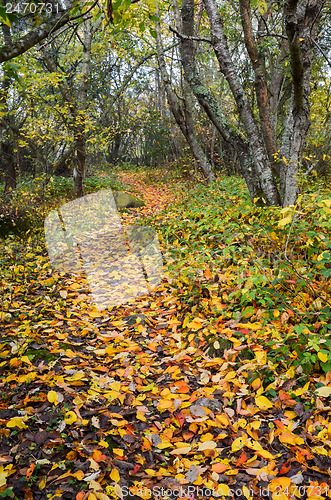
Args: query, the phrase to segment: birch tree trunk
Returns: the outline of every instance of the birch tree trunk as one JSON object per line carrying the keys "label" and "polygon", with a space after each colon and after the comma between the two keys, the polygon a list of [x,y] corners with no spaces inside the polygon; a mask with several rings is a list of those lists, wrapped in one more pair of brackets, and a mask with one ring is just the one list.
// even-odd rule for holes
{"label": "birch tree trunk", "polygon": [[250,150],[253,157],[256,171],[258,176],[265,200],[267,205],[280,205],[281,201],[276,182],[273,175],[269,158],[264,145],[263,138],[258,127],[239,78],[235,70],[234,64],[231,58],[225,34],[222,20],[219,11],[214,0],[204,0],[204,2],[210,23],[211,35],[211,42],[221,70],[228,83],[233,96],[237,105],[239,115],[243,123],[250,146]]}
{"label": "birch tree trunk", "polygon": [[178,8],[176,0],[172,0],[173,10],[174,8],[177,29],[182,35],[180,38],[181,58],[186,78],[192,90],[200,105],[215,126],[223,140],[227,142],[238,154],[239,161],[242,174],[245,179],[252,200],[263,195],[259,179],[256,170],[255,163],[250,151],[249,145],[245,140],[242,135],[233,125],[228,123],[221,110],[219,104],[214,96],[203,83],[202,79],[197,70],[195,59],[195,48],[193,40],[194,32],[194,0],[183,0],[181,14],[181,23],[178,22]]}
{"label": "birch tree trunk", "polygon": [[[193,119],[189,107],[185,103],[185,94],[184,97],[184,105],[182,109],[174,92],[169,78],[165,62],[160,29],[160,25],[156,25],[157,37],[156,43],[158,62],[161,76],[165,89],[170,109],[174,117],[176,122],[189,145],[192,154],[198,165],[201,169],[208,183],[216,179],[212,169],[197,139],[194,129]],[[189,99],[186,95],[186,101]]]}

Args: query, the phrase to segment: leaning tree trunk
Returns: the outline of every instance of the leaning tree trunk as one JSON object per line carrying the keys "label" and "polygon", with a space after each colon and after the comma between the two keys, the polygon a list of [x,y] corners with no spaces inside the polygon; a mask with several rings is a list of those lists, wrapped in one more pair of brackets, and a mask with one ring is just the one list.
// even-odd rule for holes
{"label": "leaning tree trunk", "polygon": [[242,175],[245,179],[252,201],[257,198],[262,197],[263,193],[261,188],[254,161],[248,144],[242,136],[242,135],[234,126],[229,124],[223,114],[215,97],[203,83],[196,67],[194,45],[192,40],[195,34],[194,29],[194,0],[183,0],[180,23],[178,7],[176,0],[172,0],[172,5],[175,13],[176,25],[180,40],[181,60],[184,70],[186,79],[192,90],[200,105],[214,125],[224,141],[237,151]]}
{"label": "leaning tree trunk", "polygon": [[190,147],[191,152],[199,167],[200,167],[207,182],[212,182],[215,178],[212,168],[197,139],[194,129],[193,119],[190,111],[189,106],[185,105],[185,96],[184,99],[184,110],[181,109],[176,96],[172,89],[166,67],[160,29],[160,25],[157,25],[157,38],[156,43],[158,60],[160,72],[165,89],[170,109],[176,121],[176,122]]}
{"label": "leaning tree trunk", "polygon": [[239,78],[235,71],[233,62],[231,58],[225,34],[222,20],[218,9],[215,0],[204,0],[204,2],[210,23],[212,45],[220,67],[220,69],[227,81],[236,103],[241,120],[244,126],[254,160],[255,166],[266,203],[268,205],[280,205],[281,202],[276,182],[273,176],[270,160],[269,160],[260,131],[258,127]]}

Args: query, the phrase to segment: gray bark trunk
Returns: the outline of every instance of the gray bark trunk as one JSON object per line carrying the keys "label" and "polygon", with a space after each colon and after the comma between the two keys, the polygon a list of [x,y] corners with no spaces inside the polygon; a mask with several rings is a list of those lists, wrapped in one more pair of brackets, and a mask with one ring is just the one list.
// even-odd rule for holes
{"label": "gray bark trunk", "polygon": [[224,33],[223,24],[217,7],[214,0],[204,0],[205,7],[209,18],[211,31],[211,39],[215,54],[218,60],[220,68],[228,83],[237,105],[239,114],[244,126],[254,160],[255,166],[266,203],[268,205],[280,205],[280,198],[275,180],[273,176],[270,161],[264,146],[263,140],[246,97],[245,93],[238,76],[235,71],[233,62],[230,55],[226,37]]}
{"label": "gray bark trunk", "polygon": [[[293,92],[292,107],[292,116],[289,122],[293,122],[292,132],[290,140],[290,146],[288,154],[286,158],[287,162],[283,185],[284,192],[283,201],[284,206],[295,204],[298,194],[298,175],[306,142],[310,121],[309,95],[311,91],[310,84],[313,54],[314,40],[319,21],[319,17],[323,6],[323,0],[287,0],[285,4],[285,23],[290,55]],[[285,129],[285,132],[288,136],[290,131]],[[285,137],[285,143],[289,139]]]}
{"label": "gray bark trunk", "polygon": [[157,25],[157,42],[156,40],[158,60],[160,72],[165,89],[170,109],[180,129],[188,143],[192,154],[202,171],[207,181],[210,182],[214,180],[215,176],[209,163],[201,147],[200,146],[195,134],[192,116],[188,107],[184,105],[183,111],[178,103],[178,99],[172,89],[165,62],[161,36],[160,27]]}

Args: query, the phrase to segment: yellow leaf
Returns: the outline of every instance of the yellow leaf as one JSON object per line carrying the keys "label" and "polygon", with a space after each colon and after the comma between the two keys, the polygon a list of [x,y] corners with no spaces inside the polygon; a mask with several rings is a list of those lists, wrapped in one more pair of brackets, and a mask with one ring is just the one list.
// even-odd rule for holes
{"label": "yellow leaf", "polygon": [[56,392],[52,390],[48,392],[47,397],[47,398],[50,403],[57,403],[58,400],[58,396]]}
{"label": "yellow leaf", "polygon": [[105,448],[108,448],[109,446],[109,444],[105,441],[101,439],[99,442],[99,445]]}
{"label": "yellow leaf", "polygon": [[282,491],[289,488],[291,485],[291,479],[287,477],[278,477],[280,478],[276,478],[272,479],[270,483],[269,482],[270,489],[272,492],[281,490]]}
{"label": "yellow leaf", "polygon": [[144,413],[138,410],[137,411],[136,415],[137,419],[138,419],[144,422],[146,422],[147,419],[146,418]]}
{"label": "yellow leaf", "polygon": [[189,317],[185,317],[185,319],[184,319],[182,327],[183,329],[186,328],[186,327],[188,324],[190,320],[189,321]]}
{"label": "yellow leaf", "polygon": [[300,396],[307,392],[308,388],[309,388],[310,382],[307,382],[304,386],[303,388],[298,389],[293,393],[297,396]]}
{"label": "yellow leaf", "polygon": [[8,471],[4,471],[3,468],[3,466],[1,466],[0,469],[0,487],[6,485],[7,481],[7,479]]}
{"label": "yellow leaf", "polygon": [[261,349],[258,349],[254,351],[257,361],[260,363],[266,364],[267,357],[267,353]]}
{"label": "yellow leaf", "polygon": [[71,411],[70,411],[66,413],[64,417],[64,420],[66,424],[70,425],[77,421],[78,419],[78,418],[75,412]]}
{"label": "yellow leaf", "polygon": [[191,322],[187,324],[187,327],[193,330],[198,330],[202,328],[202,322],[200,318],[199,317],[195,317]]}
{"label": "yellow leaf", "polygon": [[121,386],[122,385],[118,382],[114,382],[110,385],[110,389],[114,391],[120,392]]}
{"label": "yellow leaf", "polygon": [[260,378],[257,378],[252,381],[252,389],[253,387],[254,391],[256,391],[262,386],[262,382]]}
{"label": "yellow leaf", "polygon": [[229,486],[223,483],[219,483],[217,486],[217,495],[223,497],[230,497],[231,495],[230,489]]}
{"label": "yellow leaf", "polygon": [[164,441],[164,442],[158,444],[157,447],[159,449],[163,449],[174,446],[168,441]]}
{"label": "yellow leaf", "polygon": [[247,436],[241,436],[233,441],[231,448],[232,452],[235,452],[241,450],[244,445],[247,438]]}
{"label": "yellow leaf", "polygon": [[43,476],[42,480],[38,483],[40,484],[38,485],[40,490],[44,489],[46,485],[47,481],[47,476]]}
{"label": "yellow leaf", "polygon": [[94,493],[90,492],[88,498],[88,500],[98,500]]}
{"label": "yellow leaf", "polygon": [[274,459],[274,457],[271,453],[266,450],[259,450],[261,451],[257,451],[257,453],[260,457],[265,458],[270,460]]}
{"label": "yellow leaf", "polygon": [[173,405],[173,401],[169,400],[161,400],[159,404],[157,405],[157,409],[160,411],[168,409],[172,407]]}
{"label": "yellow leaf", "polygon": [[319,351],[317,354],[319,359],[323,362],[326,363],[328,360],[328,355]]}
{"label": "yellow leaf", "polygon": [[117,455],[119,456],[123,456],[124,454],[124,453],[123,449],[115,448],[113,448],[113,452]]}
{"label": "yellow leaf", "polygon": [[216,448],[217,446],[216,442],[211,440],[210,441],[206,441],[200,444],[198,450],[198,451],[211,450]]}
{"label": "yellow leaf", "polygon": [[110,474],[110,478],[116,483],[118,483],[120,481],[120,477],[119,473],[117,469],[112,469],[111,473]]}
{"label": "yellow leaf", "polygon": [[22,356],[21,359],[21,361],[26,363],[30,365],[32,365],[32,364],[29,358],[27,357],[29,356],[24,355],[26,356]]}
{"label": "yellow leaf", "polygon": [[80,470],[77,471],[73,473],[72,472],[72,476],[79,480],[83,480],[85,476],[84,472]]}
{"label": "yellow leaf", "polygon": [[178,448],[184,448],[188,446],[188,444],[184,442],[177,442],[173,444]]}
{"label": "yellow leaf", "polygon": [[20,429],[24,429],[28,427],[25,423],[23,419],[20,417],[13,417],[7,422],[6,426],[10,428],[17,427]]}
{"label": "yellow leaf", "polygon": [[292,216],[289,216],[284,218],[278,222],[278,227],[283,227],[290,223],[291,223],[292,219]]}
{"label": "yellow leaf", "polygon": [[264,396],[259,396],[255,398],[255,402],[258,407],[263,410],[266,410],[273,407],[273,404]]}
{"label": "yellow leaf", "polygon": [[331,396],[331,386],[324,386],[319,388],[315,391],[317,395],[323,397],[327,397]]}
{"label": "yellow leaf", "polygon": [[145,469],[144,472],[149,475],[152,476],[154,476],[158,474],[155,470],[149,469]]}
{"label": "yellow leaf", "polygon": [[254,440],[249,439],[246,443],[246,446],[250,449],[257,451],[263,450],[263,449],[261,444]]}

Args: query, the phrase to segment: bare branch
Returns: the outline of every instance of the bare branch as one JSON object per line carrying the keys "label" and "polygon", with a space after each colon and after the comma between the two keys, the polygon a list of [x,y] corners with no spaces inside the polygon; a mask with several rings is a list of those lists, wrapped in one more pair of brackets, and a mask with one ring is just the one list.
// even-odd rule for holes
{"label": "bare branch", "polygon": [[194,36],[187,36],[183,34],[178,32],[176,29],[171,26],[169,26],[169,30],[177,35],[180,39],[187,40],[191,40],[207,42],[207,43],[211,44],[211,40],[207,38]]}

